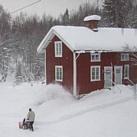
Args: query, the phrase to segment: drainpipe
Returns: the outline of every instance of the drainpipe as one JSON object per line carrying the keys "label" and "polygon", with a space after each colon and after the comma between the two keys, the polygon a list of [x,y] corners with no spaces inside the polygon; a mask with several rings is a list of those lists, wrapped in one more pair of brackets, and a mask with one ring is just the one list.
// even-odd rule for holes
{"label": "drainpipe", "polygon": [[45,50],[45,59],[44,59],[46,63],[43,64],[45,64],[44,68],[45,72],[45,81],[47,85],[47,65],[46,67],[47,62],[46,49]]}
{"label": "drainpipe", "polygon": [[[83,52],[80,52],[79,53],[77,52],[77,56],[76,56],[76,52],[73,52],[73,95],[75,98],[78,98],[79,96],[77,91],[77,60],[81,53],[83,53]],[[84,52],[84,53],[86,53]]]}

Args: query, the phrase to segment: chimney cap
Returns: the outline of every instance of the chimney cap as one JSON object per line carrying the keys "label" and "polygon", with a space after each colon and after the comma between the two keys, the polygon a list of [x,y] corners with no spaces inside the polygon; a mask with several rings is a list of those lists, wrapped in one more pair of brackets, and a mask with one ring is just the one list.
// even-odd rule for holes
{"label": "chimney cap", "polygon": [[94,20],[98,21],[102,19],[101,18],[99,15],[89,15],[91,16],[86,16],[84,19],[84,21],[89,21]]}

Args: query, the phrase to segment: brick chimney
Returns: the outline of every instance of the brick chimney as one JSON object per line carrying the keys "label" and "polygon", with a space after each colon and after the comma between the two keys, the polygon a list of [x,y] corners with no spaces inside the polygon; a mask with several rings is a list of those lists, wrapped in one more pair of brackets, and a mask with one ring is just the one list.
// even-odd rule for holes
{"label": "brick chimney", "polygon": [[98,15],[91,15],[86,17],[85,17],[83,21],[84,21],[85,25],[86,26],[94,31],[98,31],[97,26],[99,20],[101,20],[101,17]]}

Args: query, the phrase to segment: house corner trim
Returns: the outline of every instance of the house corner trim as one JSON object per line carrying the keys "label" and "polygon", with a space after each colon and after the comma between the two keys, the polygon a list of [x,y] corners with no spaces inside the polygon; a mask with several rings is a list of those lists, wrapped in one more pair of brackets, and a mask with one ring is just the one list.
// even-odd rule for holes
{"label": "house corner trim", "polygon": [[76,54],[77,53],[73,52],[73,96],[77,98],[78,94],[77,96],[77,65],[76,60],[77,62],[76,58]]}

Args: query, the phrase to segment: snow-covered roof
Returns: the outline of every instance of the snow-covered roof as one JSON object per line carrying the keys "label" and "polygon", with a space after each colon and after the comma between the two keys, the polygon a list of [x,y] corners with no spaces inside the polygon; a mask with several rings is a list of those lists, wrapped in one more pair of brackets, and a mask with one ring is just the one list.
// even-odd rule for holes
{"label": "snow-covered roof", "polygon": [[38,47],[37,51],[39,52],[37,53],[41,53],[45,50],[42,50],[47,47],[49,43],[55,35],[73,51],[75,50],[82,51],[88,50],[95,51],[123,51],[124,49],[124,47],[128,47],[131,49],[135,49],[133,48],[137,47],[137,29],[131,29],[113,28],[98,28],[98,32],[95,32],[90,29],[86,27],[68,26],[53,26],[44,38]]}
{"label": "snow-covered roof", "polygon": [[85,21],[97,20],[97,21],[101,20],[101,17],[98,15],[89,15],[91,16],[87,16],[84,18],[84,22]]}

